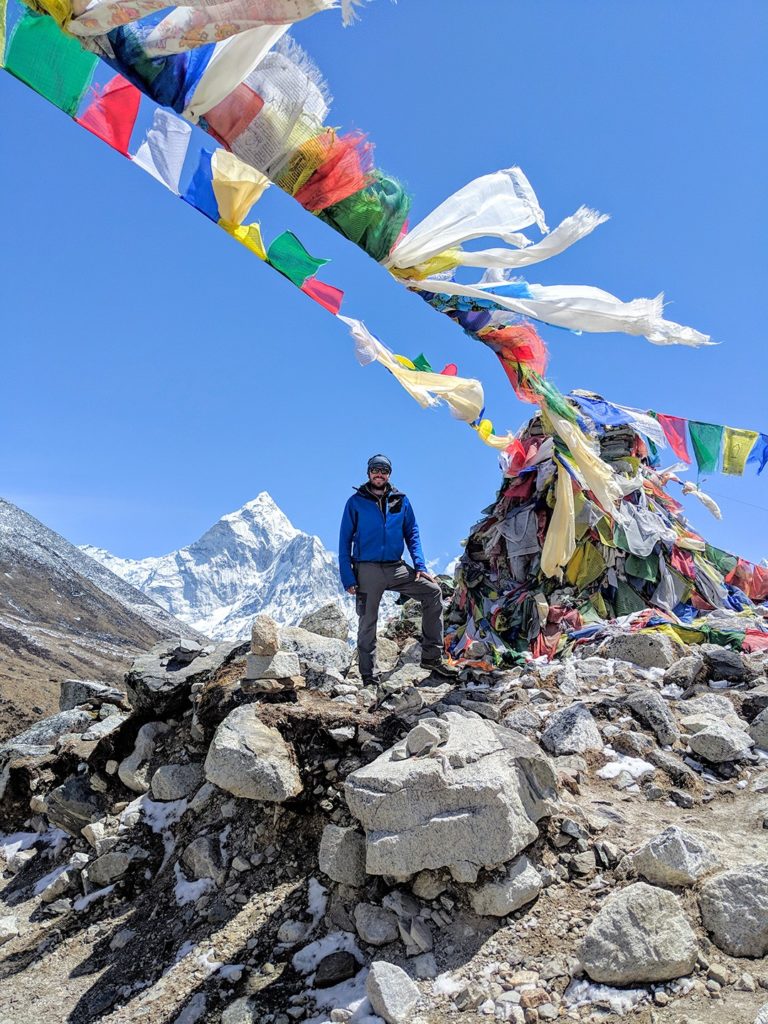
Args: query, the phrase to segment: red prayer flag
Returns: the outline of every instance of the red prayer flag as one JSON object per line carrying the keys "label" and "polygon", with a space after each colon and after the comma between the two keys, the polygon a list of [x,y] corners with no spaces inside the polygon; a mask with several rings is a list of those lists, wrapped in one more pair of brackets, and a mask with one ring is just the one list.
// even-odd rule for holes
{"label": "red prayer flag", "polygon": [[458,375],[458,369],[456,364],[448,363],[440,372],[441,375],[455,376]]}
{"label": "red prayer flag", "polygon": [[141,95],[140,91],[121,76],[117,75],[104,87],[103,91],[94,90],[96,97],[80,118],[76,118],[76,122],[107,143],[123,155],[127,156],[131,136],[138,112]]}
{"label": "red prayer flag", "polygon": [[310,277],[301,285],[301,290],[315,301],[336,316],[340,310],[344,294],[342,290],[318,280],[314,277]]}
{"label": "red prayer flag", "polygon": [[691,457],[688,450],[686,437],[687,431],[687,421],[682,418],[660,414],[656,413],[656,418],[660,424],[669,443],[676,455],[682,460],[689,464],[691,463]]}

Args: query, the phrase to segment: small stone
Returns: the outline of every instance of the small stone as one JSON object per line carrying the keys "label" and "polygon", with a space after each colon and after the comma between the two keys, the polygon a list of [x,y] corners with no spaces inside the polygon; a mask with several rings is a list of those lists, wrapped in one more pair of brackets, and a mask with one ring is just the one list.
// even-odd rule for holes
{"label": "small stone", "polygon": [[675,886],[691,885],[706,874],[716,870],[719,865],[718,859],[710,850],[689,833],[676,826],[670,826],[647,842],[634,853],[625,858],[625,865],[652,884]]}
{"label": "small stone", "polygon": [[109,948],[114,951],[124,948],[135,936],[137,933],[133,930],[129,928],[121,928],[114,936],[110,943]]}
{"label": "small stone", "polygon": [[421,872],[416,876],[411,884],[411,890],[416,897],[426,900],[434,900],[446,890],[447,884],[441,874],[435,871],[426,870]]}
{"label": "small stone", "polygon": [[675,661],[664,673],[663,681],[665,685],[674,685],[679,687],[684,691],[706,680],[707,672],[706,662],[702,656],[697,654],[692,654]]}
{"label": "small stone", "polygon": [[279,651],[272,656],[249,654],[246,660],[246,670],[244,676],[244,680],[275,680],[302,675],[298,656],[294,652]]}
{"label": "small stone", "polygon": [[448,730],[446,724],[436,719],[431,721],[424,721],[415,726],[408,734],[405,741],[406,745],[406,750],[409,756],[424,756],[440,745],[447,737]]}
{"label": "small stone", "polygon": [[88,881],[96,888],[104,887],[113,883],[124,876],[135,862],[145,860],[148,855],[146,851],[139,847],[133,846],[125,850],[107,852],[88,865],[87,872]]}
{"label": "small stone", "polygon": [[510,868],[507,876],[502,882],[489,882],[470,893],[469,898],[474,911],[479,915],[502,917],[516,910],[535,899],[543,887],[543,880],[526,856],[518,858]]}
{"label": "small stone", "polygon": [[308,926],[306,923],[289,919],[281,923],[277,933],[277,938],[279,942],[287,945],[295,945],[304,940],[307,934]]}
{"label": "small stone", "polygon": [[196,879],[211,878],[219,885],[223,883],[223,872],[217,843],[209,837],[197,837],[185,849],[182,855],[182,862],[191,872]]}
{"label": "small stone", "polygon": [[403,1024],[410,1016],[420,999],[419,989],[400,967],[383,961],[375,961],[371,964],[366,983],[366,991],[374,1012],[383,1018],[389,1024]]}
{"label": "small stone", "polygon": [[279,630],[277,624],[269,615],[257,615],[252,624],[251,631],[251,654],[270,658],[279,652]]}
{"label": "small stone", "polygon": [[554,712],[547,721],[541,737],[541,743],[548,750],[557,755],[568,754],[580,754],[590,750],[602,750],[603,742],[594,719],[584,704],[577,702],[564,709]]}
{"label": "small stone", "polygon": [[195,763],[190,764],[169,764],[159,767],[152,776],[150,788],[153,799],[164,801],[173,801],[186,798],[198,788],[203,778],[202,765]]}
{"label": "small stone", "polygon": [[631,693],[626,697],[624,703],[638,720],[654,732],[659,743],[665,746],[673,744],[679,735],[674,717],[664,700],[656,691],[640,690]]}
{"label": "small stone", "polygon": [[354,913],[355,926],[362,941],[370,945],[379,946],[395,941],[398,937],[398,924],[396,914],[377,906],[366,903],[361,903],[356,906]]}
{"label": "small stone", "polygon": [[354,977],[361,968],[356,959],[349,951],[337,951],[324,957],[317,966],[314,985],[318,988],[323,988],[331,986]]}
{"label": "small stone", "polygon": [[17,917],[13,915],[4,915],[0,917],[0,946],[20,934]]}
{"label": "small stone", "polygon": [[433,953],[422,953],[412,959],[410,963],[415,977],[423,980],[434,979],[438,973],[438,967]]}
{"label": "small stone", "polygon": [[749,728],[749,733],[756,746],[764,750],[768,750],[768,706],[762,711],[753,719]]}
{"label": "small stone", "polygon": [[319,865],[322,872],[335,881],[357,887],[362,886],[366,881],[365,858],[365,838],[354,827],[342,827],[332,824],[327,824],[323,832],[319,850]]}

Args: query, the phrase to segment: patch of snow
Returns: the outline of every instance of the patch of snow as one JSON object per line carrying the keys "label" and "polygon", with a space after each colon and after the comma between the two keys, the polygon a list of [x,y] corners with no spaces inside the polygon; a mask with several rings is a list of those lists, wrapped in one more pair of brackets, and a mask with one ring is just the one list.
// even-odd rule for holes
{"label": "patch of snow", "polygon": [[435,995],[441,995],[452,996],[456,994],[465,987],[466,982],[455,978],[448,972],[444,972],[435,978],[432,985],[432,990]]}
{"label": "patch of snow", "polygon": [[308,885],[308,912],[312,918],[312,929],[316,926],[325,914],[327,908],[328,896],[328,890],[322,886],[320,882],[314,878],[310,878]]}
{"label": "patch of snow", "polygon": [[42,838],[41,834],[36,832],[20,832],[12,834],[0,836],[0,856],[7,861],[20,851],[28,849],[36,842]]}
{"label": "patch of snow", "polygon": [[44,889],[66,871],[71,866],[68,864],[64,864],[56,867],[50,872],[38,880],[34,887],[34,895],[40,895]]}
{"label": "patch of snow", "polygon": [[213,879],[209,878],[205,878],[189,881],[184,876],[178,863],[173,866],[176,880],[174,890],[174,895],[178,906],[183,906],[189,903],[197,901],[203,894],[212,888],[214,884]]}
{"label": "patch of snow", "polygon": [[[369,969],[363,968],[353,978],[328,988],[308,990],[307,995],[313,999],[316,1010],[329,1011],[339,1008],[350,1011],[352,1015],[348,1024],[383,1024],[380,1017],[373,1014],[371,1005],[367,997],[365,987]],[[330,1018],[325,1013],[308,1019],[305,1024],[329,1024]]]}
{"label": "patch of snow", "polygon": [[619,1016],[623,1016],[631,1011],[640,1003],[647,999],[649,994],[645,988],[614,988],[610,986],[593,983],[585,979],[571,981],[563,996],[564,1001],[568,1007],[580,1007],[592,1005],[608,1009]]}
{"label": "patch of snow", "polygon": [[215,959],[215,952],[212,948],[198,956],[197,961],[206,976],[210,976],[223,968],[224,964]]}
{"label": "patch of snow", "polygon": [[195,949],[196,943],[191,940],[187,940],[178,949],[174,957],[174,964],[181,962],[185,957]]}
{"label": "patch of snow", "polygon": [[293,968],[303,974],[308,974],[316,968],[319,963],[325,956],[338,951],[346,951],[351,953],[362,963],[363,957],[353,935],[345,932],[332,932],[304,947],[295,954],[292,960]]}
{"label": "patch of snow", "polygon": [[92,903],[110,894],[115,889],[115,885],[113,884],[90,893],[76,900],[72,907],[76,911],[81,911],[85,909]]}
{"label": "patch of snow", "polygon": [[245,968],[245,964],[224,964],[218,972],[219,978],[231,981],[237,981],[241,978]]}
{"label": "patch of snow", "polygon": [[139,803],[141,808],[143,821],[149,826],[154,833],[160,834],[169,829],[171,825],[178,823],[186,811],[188,804],[186,798],[174,801],[153,801],[145,794],[133,803]]}
{"label": "patch of snow", "polygon": [[614,753],[615,760],[611,761],[598,770],[596,774],[600,778],[606,780],[612,780],[625,773],[636,781],[655,772],[655,767],[643,759]]}

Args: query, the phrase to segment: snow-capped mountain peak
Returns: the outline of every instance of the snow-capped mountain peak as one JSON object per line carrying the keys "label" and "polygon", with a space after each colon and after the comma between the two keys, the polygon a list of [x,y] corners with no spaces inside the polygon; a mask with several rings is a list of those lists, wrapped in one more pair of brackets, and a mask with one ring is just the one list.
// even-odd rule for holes
{"label": "snow-capped mountain peak", "polygon": [[254,616],[264,611],[283,624],[294,624],[308,612],[331,600],[350,605],[340,585],[336,560],[324,548],[319,539],[296,529],[267,492],[263,491],[239,509],[224,515],[194,543],[166,555],[135,560],[119,558],[100,548],[86,546],[82,549],[184,621],[215,639],[246,637]]}

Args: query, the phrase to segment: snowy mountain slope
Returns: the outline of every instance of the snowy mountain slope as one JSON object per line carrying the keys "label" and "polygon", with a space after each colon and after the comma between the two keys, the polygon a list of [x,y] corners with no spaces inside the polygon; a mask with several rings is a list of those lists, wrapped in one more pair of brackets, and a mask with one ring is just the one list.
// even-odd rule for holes
{"label": "snowy mountain slope", "polygon": [[57,707],[59,683],[67,676],[118,681],[134,655],[169,637],[201,638],[191,627],[175,619],[147,596],[15,505],[0,499],[0,734]]}
{"label": "snowy mountain slope", "polygon": [[162,556],[133,560],[119,558],[102,549],[86,546],[82,550],[184,621],[215,639],[234,639],[247,636],[253,617],[266,612],[282,624],[296,624],[305,614],[330,601],[338,601],[351,616],[353,603],[345,596],[340,585],[336,558],[326,551],[318,538],[298,531],[265,491],[239,509],[224,516],[191,545]]}

